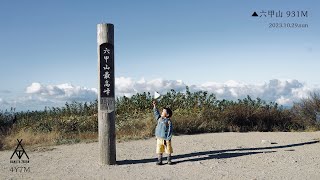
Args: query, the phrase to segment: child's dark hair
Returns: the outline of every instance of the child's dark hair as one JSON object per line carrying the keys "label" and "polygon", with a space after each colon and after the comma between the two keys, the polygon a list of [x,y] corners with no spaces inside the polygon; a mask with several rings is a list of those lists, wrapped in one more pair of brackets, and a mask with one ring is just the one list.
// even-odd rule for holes
{"label": "child's dark hair", "polygon": [[164,110],[165,109],[167,113],[169,118],[172,116],[172,110],[170,108],[166,108],[165,106]]}

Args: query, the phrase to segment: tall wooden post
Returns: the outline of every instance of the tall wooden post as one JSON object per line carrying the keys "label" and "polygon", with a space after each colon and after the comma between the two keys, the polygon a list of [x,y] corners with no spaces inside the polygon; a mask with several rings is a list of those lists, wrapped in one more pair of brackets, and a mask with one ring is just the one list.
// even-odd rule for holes
{"label": "tall wooden post", "polygon": [[112,165],[116,164],[116,146],[115,123],[115,95],[114,58],[114,28],[113,24],[98,24],[97,27],[98,58],[98,75],[99,79],[98,98],[98,118],[99,140],[100,162],[101,165]]}

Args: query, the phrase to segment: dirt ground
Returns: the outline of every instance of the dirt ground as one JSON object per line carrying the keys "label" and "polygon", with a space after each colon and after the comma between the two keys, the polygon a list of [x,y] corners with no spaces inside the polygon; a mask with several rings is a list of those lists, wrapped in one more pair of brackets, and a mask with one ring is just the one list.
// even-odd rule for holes
{"label": "dirt ground", "polygon": [[[193,135],[174,136],[172,140],[173,150],[173,159],[174,165],[168,165],[158,166],[155,164],[156,160],[155,149],[156,143],[155,138],[117,143],[117,165],[109,166],[99,166],[99,158],[98,143],[82,143],[70,145],[63,145],[51,147],[41,147],[33,151],[26,149],[26,152],[29,158],[29,163],[10,163],[10,158],[14,151],[14,149],[7,151],[0,151],[0,179],[108,179],[112,180],[131,179],[216,179],[320,179],[320,132],[291,132],[287,133],[281,132],[272,132],[268,133],[254,132],[248,133],[216,133]],[[22,167],[16,172],[16,167]],[[22,155],[21,160],[27,158]]]}

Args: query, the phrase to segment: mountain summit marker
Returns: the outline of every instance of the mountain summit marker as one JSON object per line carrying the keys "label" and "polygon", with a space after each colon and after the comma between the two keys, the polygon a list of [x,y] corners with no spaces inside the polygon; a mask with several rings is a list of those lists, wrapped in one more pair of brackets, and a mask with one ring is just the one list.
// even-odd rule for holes
{"label": "mountain summit marker", "polygon": [[114,56],[114,24],[98,24],[97,27],[98,63],[98,115],[99,146],[100,156],[100,165],[116,165],[116,144],[115,121],[115,89]]}

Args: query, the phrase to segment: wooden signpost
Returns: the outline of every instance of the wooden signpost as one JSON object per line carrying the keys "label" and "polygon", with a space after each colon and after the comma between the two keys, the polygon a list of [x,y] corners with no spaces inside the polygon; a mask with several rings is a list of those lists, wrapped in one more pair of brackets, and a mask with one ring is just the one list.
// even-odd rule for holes
{"label": "wooden signpost", "polygon": [[115,123],[115,91],[114,56],[114,24],[98,24],[97,27],[98,58],[98,75],[99,79],[98,96],[98,118],[99,140],[100,162],[101,165],[112,165],[116,164],[116,146]]}

